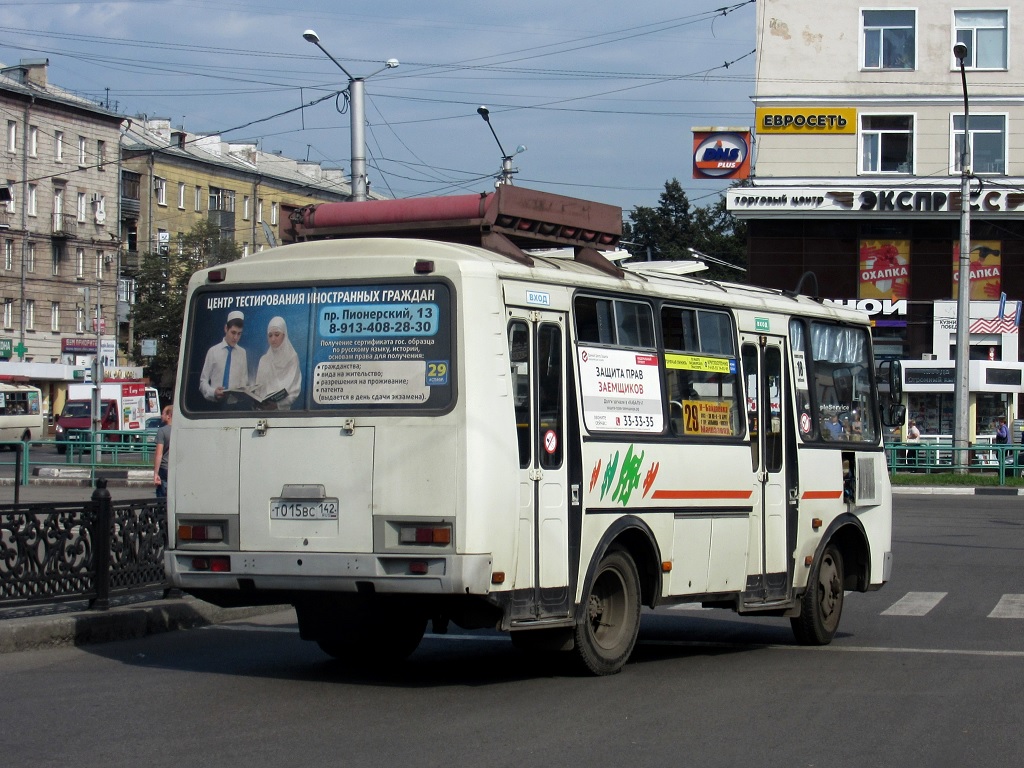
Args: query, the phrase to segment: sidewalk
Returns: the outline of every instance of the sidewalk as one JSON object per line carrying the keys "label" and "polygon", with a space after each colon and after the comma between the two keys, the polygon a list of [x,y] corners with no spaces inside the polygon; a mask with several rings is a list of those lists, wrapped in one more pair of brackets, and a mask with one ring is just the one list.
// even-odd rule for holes
{"label": "sidewalk", "polygon": [[122,599],[122,603],[105,611],[89,610],[84,600],[72,603],[48,604],[0,609],[0,654],[73,645],[75,646],[139,638],[159,633],[211,625],[288,609],[286,605],[223,609],[192,597],[160,598],[158,592]]}

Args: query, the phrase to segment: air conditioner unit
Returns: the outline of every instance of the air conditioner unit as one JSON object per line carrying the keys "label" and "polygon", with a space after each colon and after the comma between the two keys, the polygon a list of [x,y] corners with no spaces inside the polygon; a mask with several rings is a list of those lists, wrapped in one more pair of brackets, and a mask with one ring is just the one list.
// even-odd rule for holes
{"label": "air conditioner unit", "polygon": [[91,198],[91,202],[92,204],[96,204],[101,203],[103,199],[101,195],[94,193]]}

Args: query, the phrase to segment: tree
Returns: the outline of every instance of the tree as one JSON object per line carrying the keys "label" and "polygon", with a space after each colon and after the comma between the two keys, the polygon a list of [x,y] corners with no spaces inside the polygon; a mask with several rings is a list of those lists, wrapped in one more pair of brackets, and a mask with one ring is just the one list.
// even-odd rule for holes
{"label": "tree", "polygon": [[242,255],[239,246],[231,239],[222,237],[220,229],[211,222],[202,220],[164,252],[149,252],[143,255],[136,283],[136,299],[132,309],[132,318],[134,325],[134,348],[130,351],[136,360],[142,359],[140,341],[144,338],[157,340],[157,355],[148,362],[148,374],[161,393],[173,393],[189,279],[197,270],[238,259]]}
{"label": "tree", "polygon": [[[724,197],[720,197],[715,204],[702,208],[693,208],[677,178],[666,183],[657,208],[638,206],[630,216],[631,221],[625,223],[623,240],[636,244],[631,249],[638,259],[645,259],[649,250],[652,260],[690,260],[694,258],[687,248],[692,248],[711,257],[742,267],[746,267],[746,224],[735,219],[727,209]],[[745,273],[710,263],[708,271],[700,273],[701,277],[739,282],[745,281]]]}

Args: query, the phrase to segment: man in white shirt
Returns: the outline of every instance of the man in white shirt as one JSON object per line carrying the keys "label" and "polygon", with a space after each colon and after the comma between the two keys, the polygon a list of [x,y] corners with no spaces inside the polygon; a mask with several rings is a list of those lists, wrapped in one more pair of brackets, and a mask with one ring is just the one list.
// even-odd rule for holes
{"label": "man in white shirt", "polygon": [[223,340],[209,349],[206,356],[199,383],[201,392],[207,400],[218,403],[230,402],[230,397],[225,394],[226,390],[237,389],[249,386],[249,377],[246,350],[238,345],[244,329],[244,314],[238,310],[229,312],[224,330],[225,334]]}

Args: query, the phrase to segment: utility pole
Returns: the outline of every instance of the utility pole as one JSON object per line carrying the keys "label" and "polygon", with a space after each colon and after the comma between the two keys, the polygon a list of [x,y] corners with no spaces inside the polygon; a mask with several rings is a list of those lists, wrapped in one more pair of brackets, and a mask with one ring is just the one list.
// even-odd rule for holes
{"label": "utility pole", "polygon": [[958,42],[954,47],[953,52],[959,63],[963,91],[964,113],[964,136],[960,160],[961,180],[960,194],[961,198],[959,255],[959,282],[957,296],[957,323],[955,336],[956,356],[956,376],[954,382],[954,427],[953,434],[954,456],[953,464],[957,473],[965,473],[969,464],[968,448],[969,442],[969,402],[970,286],[970,257],[971,251],[970,226],[970,204],[971,148],[969,126],[969,103],[964,60],[968,52],[967,45]]}
{"label": "utility pole", "polygon": [[352,75],[321,45],[319,37],[314,30],[310,29],[303,32],[303,38],[318,47],[349,79],[348,88],[350,104],[351,151],[351,174],[352,198],[354,202],[367,200],[368,190],[365,157],[366,152],[365,139],[365,119],[364,115],[365,81],[380,72],[399,67],[399,60],[392,58],[387,60],[384,67],[369,75],[358,77]]}

